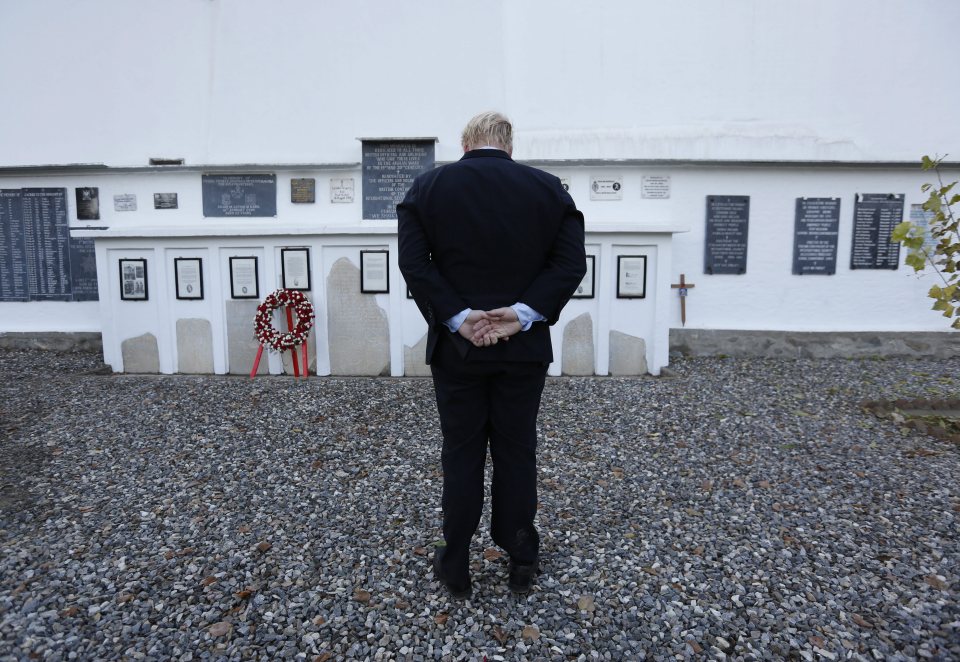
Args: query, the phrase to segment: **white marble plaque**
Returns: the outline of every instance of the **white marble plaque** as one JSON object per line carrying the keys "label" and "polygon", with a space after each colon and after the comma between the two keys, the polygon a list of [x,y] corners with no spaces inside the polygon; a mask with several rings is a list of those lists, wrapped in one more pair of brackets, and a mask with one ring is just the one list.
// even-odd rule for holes
{"label": "white marble plaque", "polygon": [[330,203],[354,203],[354,198],[355,184],[353,178],[330,178]]}
{"label": "white marble plaque", "polygon": [[115,211],[120,212],[133,211],[137,211],[137,199],[135,194],[117,194],[113,196]]}
{"label": "white marble plaque", "polygon": [[595,201],[612,200],[622,200],[623,192],[622,174],[613,176],[592,176],[590,187],[590,199]]}
{"label": "white marble plaque", "polygon": [[670,176],[651,175],[642,177],[642,187],[641,191],[643,199],[666,199],[670,198],[670,189],[671,187]]}

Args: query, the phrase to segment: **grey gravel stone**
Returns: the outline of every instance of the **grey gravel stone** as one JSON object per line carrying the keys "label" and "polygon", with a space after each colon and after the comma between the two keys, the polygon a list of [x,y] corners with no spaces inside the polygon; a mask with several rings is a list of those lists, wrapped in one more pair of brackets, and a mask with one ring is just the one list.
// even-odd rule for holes
{"label": "grey gravel stone", "polygon": [[[715,659],[960,659],[960,449],[864,413],[857,404],[866,399],[957,398],[959,361],[677,359],[672,378],[564,378],[547,380],[540,429],[540,512],[542,567],[531,594],[516,597],[506,589],[507,558],[482,553],[492,546],[485,516],[473,555],[474,597],[464,602],[450,600],[429,571],[433,545],[439,539],[440,437],[429,379],[386,379],[96,375],[98,355],[0,350],[0,659],[270,660],[285,659],[537,660]],[[522,637],[527,625],[540,632],[536,640]]]}

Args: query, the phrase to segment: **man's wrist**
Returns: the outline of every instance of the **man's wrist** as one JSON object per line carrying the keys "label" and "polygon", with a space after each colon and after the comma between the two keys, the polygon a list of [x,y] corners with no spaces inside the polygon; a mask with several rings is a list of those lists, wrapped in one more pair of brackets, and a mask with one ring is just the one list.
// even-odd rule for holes
{"label": "man's wrist", "polygon": [[465,308],[465,309],[442,323],[449,329],[451,333],[455,333],[459,331],[459,329],[473,310],[469,308]]}
{"label": "man's wrist", "polygon": [[525,331],[529,330],[534,322],[543,321],[547,319],[542,315],[522,302],[517,302],[509,307],[514,311],[521,326],[520,330]]}

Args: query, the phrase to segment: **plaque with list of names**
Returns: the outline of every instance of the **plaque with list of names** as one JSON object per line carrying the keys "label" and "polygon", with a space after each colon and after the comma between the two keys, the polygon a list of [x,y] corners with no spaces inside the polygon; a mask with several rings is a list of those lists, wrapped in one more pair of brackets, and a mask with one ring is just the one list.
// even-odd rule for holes
{"label": "plaque with list of names", "polygon": [[837,246],[839,230],[840,198],[796,198],[793,262],[792,273],[796,275],[815,274],[833,275],[836,271]]}
{"label": "plaque with list of names", "polygon": [[415,141],[362,141],[362,189],[363,195],[362,218],[373,220],[397,220],[396,205],[400,203],[417,175],[434,167],[435,157],[435,144],[433,140]]}
{"label": "plaque with list of names", "polygon": [[705,264],[704,270],[706,274],[746,274],[749,213],[749,196],[707,196],[706,219]]}
{"label": "plaque with list of names", "polygon": [[276,174],[245,174],[243,175],[202,175],[203,213],[205,217],[276,217]]}
{"label": "plaque with list of names", "polygon": [[0,301],[26,301],[30,299],[27,278],[27,265],[25,236],[22,209],[22,194],[20,189],[1,189],[0,194],[0,230],[2,234],[0,241]]}
{"label": "plaque with list of names", "polygon": [[67,189],[48,188],[0,189],[0,301],[56,300],[91,301],[98,300],[96,263],[93,238],[70,238],[67,216]]}
{"label": "plaque with list of names", "polygon": [[31,300],[70,300],[72,296],[70,280],[71,269],[69,245],[70,241],[67,214],[66,188],[23,188],[22,193],[22,206],[27,264],[27,279]]}
{"label": "plaque with list of names", "polygon": [[887,269],[896,270],[899,266],[899,242],[890,241],[892,230],[903,220],[904,202],[904,194],[857,194],[854,211],[853,236],[851,255],[851,269]]}

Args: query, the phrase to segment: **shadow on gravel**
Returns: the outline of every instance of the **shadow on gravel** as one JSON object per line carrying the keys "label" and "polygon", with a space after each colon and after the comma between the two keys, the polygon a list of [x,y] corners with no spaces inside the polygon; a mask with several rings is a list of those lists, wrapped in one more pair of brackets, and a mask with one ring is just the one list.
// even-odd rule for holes
{"label": "shadow on gravel", "polygon": [[960,399],[914,399],[910,400],[900,399],[889,401],[867,401],[860,404],[864,410],[904,428],[910,428],[938,439],[956,444],[960,447]]}

